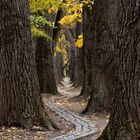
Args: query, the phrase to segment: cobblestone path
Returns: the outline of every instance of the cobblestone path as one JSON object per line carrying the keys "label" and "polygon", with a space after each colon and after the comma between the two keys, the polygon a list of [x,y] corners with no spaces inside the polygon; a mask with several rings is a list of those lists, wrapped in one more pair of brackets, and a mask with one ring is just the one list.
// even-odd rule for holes
{"label": "cobblestone path", "polygon": [[[83,118],[79,116],[68,110],[63,109],[55,105],[55,102],[56,98],[51,98],[48,103],[47,105],[50,109],[63,118],[68,121],[69,121],[75,125],[75,130],[72,132],[70,132],[64,135],[49,139],[52,140],[74,140],[85,137],[86,136],[97,133],[98,131],[97,127],[95,126],[94,122],[91,121]],[[60,100],[59,96],[58,99]],[[63,99],[62,97],[61,99]]]}
{"label": "cobblestone path", "polygon": [[70,122],[74,124],[75,125],[75,129],[73,131],[63,135],[53,138],[49,139],[52,140],[74,140],[85,137],[86,136],[97,133],[98,131],[97,127],[95,126],[94,122],[91,121],[83,118],[68,110],[64,109],[61,108],[55,105],[55,100],[61,100],[65,98],[66,97],[56,97],[54,98],[55,97],[51,98],[47,104],[48,107],[57,114],[61,117]]}

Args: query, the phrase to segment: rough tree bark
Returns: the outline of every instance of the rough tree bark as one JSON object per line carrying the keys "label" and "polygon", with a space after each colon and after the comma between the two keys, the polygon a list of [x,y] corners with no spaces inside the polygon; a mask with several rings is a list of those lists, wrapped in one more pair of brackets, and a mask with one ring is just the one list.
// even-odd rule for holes
{"label": "rough tree bark", "polygon": [[[63,59],[62,55],[58,52],[56,52],[56,56],[54,56],[54,64],[55,76],[57,84],[62,84],[61,81],[62,81],[64,76],[63,65]],[[57,44],[57,43],[61,35],[62,27],[60,23],[59,25],[59,22],[62,18],[64,16],[64,12],[62,8],[59,8],[57,13],[56,16],[55,23],[55,27],[56,27],[58,28],[54,28],[53,31],[54,47],[55,49]],[[65,2],[64,0],[62,1]]]}
{"label": "rough tree bark", "polygon": [[75,58],[76,60],[75,56],[75,52],[74,48],[75,50],[74,46],[70,46],[70,48],[68,49],[69,63],[69,71],[70,75],[69,76],[71,81],[74,83],[74,77],[75,65],[76,65],[75,62]]}
{"label": "rough tree bark", "polygon": [[140,30],[140,1],[138,0],[119,0],[117,4],[118,10],[117,27],[117,36],[116,57],[116,64],[117,66],[115,80],[116,78],[116,84],[115,93],[112,110],[111,115],[109,122],[109,123],[103,133],[98,139],[99,140],[139,140],[140,138],[140,107],[139,103],[140,85]]}
{"label": "rough tree bark", "polygon": [[74,47],[75,37],[75,33],[74,35],[72,29],[65,28],[64,30],[65,32],[64,31],[67,40],[71,43],[70,44],[68,47],[68,53],[69,67],[69,76],[71,81],[73,82],[74,78],[75,63],[75,53],[74,49],[75,45]]}
{"label": "rough tree bark", "polygon": [[[82,49],[76,47],[74,48],[75,58],[74,62],[75,61],[73,72],[74,74],[73,83],[74,81],[74,86],[77,87],[81,87],[83,79],[83,74],[82,59]],[[74,59],[73,56],[72,59]]]}
{"label": "rough tree bark", "polygon": [[92,81],[91,62],[92,62],[91,55],[92,47],[90,39],[90,28],[93,21],[92,18],[91,10],[85,5],[83,7],[83,51],[82,49],[83,53],[83,80],[82,89],[80,95],[82,98],[86,98],[90,95],[92,88]]}
{"label": "rough tree bark", "polygon": [[[83,56],[82,52],[82,48],[75,47],[74,49],[75,53],[75,61],[74,59],[75,63],[74,68],[75,66],[74,71],[74,83],[75,87],[80,87],[82,85],[83,77],[83,71],[82,62],[83,64],[82,60],[82,56]],[[82,24],[78,22],[76,26],[76,38],[78,38],[78,36],[82,34]]]}
{"label": "rough tree bark", "polygon": [[61,81],[62,81],[64,76],[63,65],[63,61],[62,54],[61,54],[58,52],[56,52],[56,56],[54,56],[54,64],[55,72],[55,76],[57,84],[62,84]]}
{"label": "rough tree bark", "polygon": [[[57,86],[56,88],[56,83],[54,71],[53,52],[53,48],[52,43],[43,38],[42,39],[41,37],[36,39],[36,56],[37,70],[39,79],[39,83],[41,88],[41,92],[44,93],[51,93],[56,95],[57,93],[58,95]],[[51,37],[53,37],[53,28],[46,25],[45,25],[44,29],[48,34]],[[54,20],[54,16],[48,14],[47,17],[50,21],[52,21]]]}
{"label": "rough tree bark", "polygon": [[6,125],[10,126],[12,125],[16,125],[24,127],[30,127],[36,122],[43,123],[47,127],[52,128],[51,123],[44,109],[39,90],[39,86],[37,76],[35,60],[34,52],[35,48],[33,47],[32,42],[30,27],[29,16],[29,4],[27,0],[20,0],[20,2],[16,0],[11,1],[1,0],[0,3],[0,61],[0,66],[1,64],[0,73],[0,125]]}
{"label": "rough tree bark", "polygon": [[89,39],[85,38],[85,43],[89,42],[89,45],[93,46],[89,53],[91,53],[91,57],[89,61],[92,61],[88,64],[90,65],[92,81],[89,81],[90,85],[90,95],[91,95],[87,106],[84,112],[86,112],[90,113],[102,110],[110,110],[111,108],[113,92],[114,92],[114,75],[115,63],[114,55],[115,39],[114,37],[116,33],[115,14],[116,16],[116,1],[108,0],[105,1],[99,0],[94,3],[92,10],[90,10],[86,5],[85,10],[86,14],[87,12],[87,17],[91,17],[91,21],[85,21],[87,22],[91,22],[89,27],[88,25],[89,30],[85,35],[86,37],[88,33]]}

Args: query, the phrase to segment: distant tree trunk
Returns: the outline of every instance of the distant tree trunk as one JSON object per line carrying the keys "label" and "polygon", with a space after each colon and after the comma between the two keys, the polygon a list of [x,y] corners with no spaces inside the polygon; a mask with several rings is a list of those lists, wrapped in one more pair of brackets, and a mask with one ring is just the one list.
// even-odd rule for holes
{"label": "distant tree trunk", "polygon": [[68,76],[70,76],[70,80],[73,82],[74,82],[74,78],[75,64],[75,53],[74,48],[75,50],[74,46],[70,46],[69,50],[68,48],[69,52],[68,50],[69,56],[69,64],[70,70],[69,68],[70,72],[69,71],[70,75]]}
{"label": "distant tree trunk", "polygon": [[[54,64],[55,76],[57,84],[62,84],[61,82],[64,76],[63,65],[63,60],[62,55],[58,52],[56,52],[56,56],[54,56]],[[58,41],[61,35],[62,27],[60,23],[59,25],[59,22],[64,15],[64,13],[63,9],[59,8],[57,14],[56,13],[55,23],[55,27],[56,27],[58,28],[54,28],[53,31],[54,46],[54,50],[56,48]],[[65,2],[64,0],[62,1]]]}
{"label": "distant tree trunk", "polygon": [[[112,98],[114,91],[114,75],[115,63],[114,55],[115,39],[114,37],[116,33],[115,19],[116,11],[116,1],[112,2],[112,0],[105,0],[107,1],[97,0],[99,1],[95,1],[92,11],[87,7],[85,7],[85,10],[87,14],[87,17],[92,17],[90,21],[86,21],[91,23],[88,26],[89,30],[85,29],[87,30],[89,35],[84,34],[86,37],[89,36],[89,40],[85,39],[86,45],[89,41],[89,45],[93,47],[92,48],[89,53],[91,53],[91,58],[89,58],[91,62],[89,63],[92,80],[89,81],[90,85],[90,92],[91,96],[88,104],[84,112],[88,112],[90,113],[102,110],[111,110]],[[111,10],[114,9],[113,11]]]}
{"label": "distant tree trunk", "polygon": [[[37,70],[39,79],[39,83],[41,88],[41,92],[43,93],[47,93],[58,94],[57,87],[56,88],[56,83],[54,71],[53,52],[52,43],[43,38],[39,37],[38,39],[37,37],[36,46],[36,56]],[[48,27],[47,24],[44,28],[50,37],[53,37],[53,31],[52,27]],[[53,15],[48,15],[48,20],[49,18],[52,22],[53,20]]]}
{"label": "distant tree trunk", "polygon": [[69,45],[68,48],[68,53],[69,67],[69,76],[71,81],[74,82],[74,77],[75,63],[75,50],[74,52],[75,47],[74,49],[75,45],[74,47],[75,37],[72,33],[72,31],[66,28],[65,29],[65,34],[66,38],[70,43],[71,44],[73,45]]}
{"label": "distant tree trunk", "polygon": [[[73,81],[75,86],[76,87],[80,87],[82,84],[83,78],[83,74],[82,59],[82,49],[80,49],[76,47],[74,48],[75,56],[75,61],[74,59],[75,63],[73,71],[74,75]],[[73,60],[73,57],[72,58]]]}
{"label": "distant tree trunk", "polygon": [[16,1],[9,1],[1,0],[0,3],[0,61],[0,66],[1,64],[0,73],[0,125],[6,125],[10,126],[13,125],[18,125],[24,127],[31,127],[35,122],[44,123],[47,127],[52,128],[51,123],[48,117],[45,112],[41,98],[39,88],[36,69],[35,58],[34,53],[35,49],[32,44],[32,40],[31,35],[29,17],[29,6],[28,1],[24,0]]}
{"label": "distant tree trunk", "polygon": [[[82,52],[82,48],[75,47],[74,52],[75,50],[75,63],[74,67],[75,65],[74,74],[74,83],[75,87],[80,87],[82,85],[83,77],[83,71],[82,62],[83,64],[82,59],[83,56]],[[78,36],[82,34],[82,24],[78,22],[76,26],[76,38],[77,40]]]}
{"label": "distant tree trunk", "polygon": [[58,52],[56,52],[56,56],[54,56],[54,61],[55,75],[57,84],[62,84],[61,81],[62,81],[64,76],[63,65],[63,60],[62,55]]}
{"label": "distant tree trunk", "polygon": [[116,60],[116,67],[117,65],[116,74],[116,78],[115,76],[116,82],[115,95],[114,97],[113,106],[109,123],[102,135],[97,139],[100,140],[139,140],[140,138],[140,108],[139,104],[140,82],[140,33],[139,35],[140,29],[140,1],[138,0],[119,0],[117,4],[118,8],[118,17],[117,21],[118,25],[117,34]]}
{"label": "distant tree trunk", "polygon": [[65,34],[67,39],[72,45],[71,44],[70,48],[68,48],[69,59],[70,75],[69,75],[71,80],[76,88],[77,87],[78,87],[82,85],[83,78],[83,74],[82,59],[83,55],[82,54],[82,49],[77,48],[77,46],[75,46],[75,42],[78,37],[78,36],[82,34],[82,27],[81,23],[77,23],[76,29],[65,29]]}

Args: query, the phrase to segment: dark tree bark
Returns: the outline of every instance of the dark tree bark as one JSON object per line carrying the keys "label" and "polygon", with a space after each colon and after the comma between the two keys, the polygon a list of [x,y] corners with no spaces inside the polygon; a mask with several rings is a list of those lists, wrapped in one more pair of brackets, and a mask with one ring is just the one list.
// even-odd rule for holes
{"label": "dark tree bark", "polygon": [[[88,51],[91,55],[88,60],[88,64],[86,61],[85,65],[89,65],[88,69],[86,70],[90,69],[89,72],[89,80],[85,80],[89,83],[88,91],[86,90],[84,91],[91,94],[90,99],[88,104],[84,112],[88,112],[90,113],[102,110],[106,110],[107,111],[111,109],[112,99],[112,98],[114,91],[114,74],[115,65],[114,52],[115,42],[116,26],[115,22],[116,8],[116,1],[108,0],[104,1],[100,0],[97,1],[96,0],[93,7],[91,11],[86,5],[85,8],[85,12],[88,19],[85,23],[84,25],[87,32],[86,33],[84,32],[85,36],[85,40],[86,46],[92,46],[92,48]],[[90,23],[90,25],[88,25],[89,23],[86,22],[91,22]],[[91,16],[90,21],[89,21],[89,16],[90,18]],[[111,10],[114,9],[113,11]],[[92,76],[92,81],[91,79]]]}
{"label": "dark tree bark", "polygon": [[[81,49],[76,47],[74,48],[75,56],[75,60],[74,60],[75,62],[73,71],[74,75],[73,81],[76,88],[77,87],[81,87],[83,79],[83,74],[82,59],[82,47]],[[73,57],[71,58],[74,59]]]}
{"label": "dark tree bark", "polygon": [[[64,16],[64,10],[61,8],[59,8],[55,18],[55,27],[56,27],[58,28],[54,28],[53,31],[53,38],[55,42],[55,44],[57,44],[59,38],[61,34],[62,28],[61,24],[59,22]],[[55,45],[55,46],[56,46],[56,45]]]}
{"label": "dark tree bark", "polygon": [[[56,83],[54,71],[53,52],[53,49],[52,42],[50,42],[45,39],[40,37],[41,38],[37,38],[36,43],[36,56],[37,70],[39,79],[39,83],[41,88],[41,93],[51,93],[56,95],[57,93],[58,95],[57,86],[56,88]],[[53,28],[46,25],[45,25],[44,29],[48,34],[51,37],[53,37]],[[52,15],[47,15],[47,18],[51,20],[49,21],[53,21],[54,20],[54,16]]]}
{"label": "dark tree bark", "polygon": [[116,49],[116,64],[117,66],[115,80],[116,78],[116,84],[115,93],[112,110],[111,115],[109,122],[109,123],[103,133],[98,139],[99,140],[139,140],[140,138],[140,108],[139,104],[140,82],[140,1],[138,0],[119,0],[117,4],[118,9],[117,26],[117,45],[115,49]]}
{"label": "dark tree bark", "polygon": [[75,55],[75,50],[74,46],[70,46],[68,53],[69,53],[69,64],[70,62],[69,67],[70,73],[69,71],[70,75],[68,76],[70,76],[70,80],[74,83],[74,75],[75,67],[76,63],[75,65],[75,58],[76,60]]}
{"label": "dark tree bark", "polygon": [[83,51],[82,49],[83,53],[83,81],[82,88],[80,96],[83,98],[87,98],[90,94],[92,90],[92,80],[91,63],[92,61],[91,56],[92,48],[90,36],[90,28],[93,21],[92,17],[91,14],[92,16],[92,11],[85,5],[84,4],[83,11]]}
{"label": "dark tree bark", "polygon": [[18,125],[24,127],[31,127],[35,122],[44,123],[47,127],[52,128],[51,123],[48,117],[45,112],[41,98],[39,90],[39,86],[37,76],[35,60],[34,52],[35,48],[33,47],[32,42],[30,27],[29,16],[29,5],[27,0],[20,0],[20,2],[16,0],[10,1],[1,0],[0,3],[0,61],[0,66],[1,64],[0,73],[0,125],[7,125],[9,126],[14,125]]}
{"label": "dark tree bark", "polygon": [[[62,54],[61,54],[58,52],[56,52],[56,56],[54,56],[54,64],[55,76],[57,84],[62,84],[61,81],[62,81],[64,76],[63,63],[63,59]],[[62,18],[64,16],[64,12],[62,8],[59,8],[57,13],[56,16],[55,23],[55,27],[56,27],[58,28],[54,28],[53,31],[54,47],[55,48],[57,44],[59,37],[60,39],[62,28],[61,24],[59,24],[59,22]],[[65,2],[64,0],[62,1]]]}
{"label": "dark tree bark", "polygon": [[[75,63],[74,68],[75,66],[74,71],[74,81],[73,79],[75,87],[80,87],[82,85],[83,77],[83,69],[82,62],[83,64],[82,59],[83,55],[82,52],[82,48],[75,47],[74,49],[75,53],[75,61],[74,59]],[[78,38],[78,36],[82,34],[82,24],[78,22],[76,26],[76,38]]]}
{"label": "dark tree bark", "polygon": [[56,56],[54,56],[54,64],[55,72],[55,76],[57,84],[62,84],[61,81],[63,80],[64,76],[63,65],[63,61],[62,54],[61,54],[58,52],[56,52]]}
{"label": "dark tree bark", "polygon": [[71,81],[73,82],[74,78],[75,63],[75,53],[74,48],[75,50],[74,46],[75,48],[74,44],[75,40],[75,36],[70,29],[65,28],[64,30],[66,31],[64,32],[67,40],[69,41],[70,45],[68,47],[68,53],[69,67],[69,76]]}

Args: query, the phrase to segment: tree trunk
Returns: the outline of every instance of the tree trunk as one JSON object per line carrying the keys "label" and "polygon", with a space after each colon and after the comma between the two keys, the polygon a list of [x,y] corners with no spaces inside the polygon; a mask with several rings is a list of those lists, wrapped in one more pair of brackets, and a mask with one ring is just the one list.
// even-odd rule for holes
{"label": "tree trunk", "polygon": [[56,56],[54,56],[54,64],[55,72],[55,76],[57,84],[62,84],[61,81],[62,81],[64,76],[63,65],[63,61],[62,54],[61,54],[58,52],[56,52]]}
{"label": "tree trunk", "polygon": [[80,49],[76,47],[74,48],[75,54],[75,61],[74,59],[75,63],[73,71],[74,69],[73,73],[74,71],[74,79],[73,80],[75,87],[81,87],[83,79],[83,74],[82,59],[82,48]]}
{"label": "tree trunk", "polygon": [[90,94],[92,90],[92,79],[91,64],[92,60],[91,59],[91,53],[92,49],[90,37],[90,28],[93,21],[92,18],[91,10],[86,6],[84,4],[83,11],[83,42],[84,40],[83,45],[83,49],[82,47],[83,55],[83,80],[82,89],[80,95],[83,98],[87,98]]}
{"label": "tree trunk", "polygon": [[41,98],[39,90],[39,86],[38,82],[36,69],[35,58],[34,53],[35,49],[32,44],[32,40],[31,35],[29,17],[29,6],[28,1],[24,0],[17,1],[13,0],[14,1],[10,1],[0,0],[0,14],[1,12],[0,19],[0,66],[1,64],[0,73],[0,125],[7,125],[9,126],[14,125],[18,125],[24,127],[28,127],[32,126],[36,122],[40,122],[46,125],[47,127],[52,128],[51,123],[48,117],[45,112]]}
{"label": "tree trunk", "polygon": [[140,108],[139,104],[140,82],[140,33],[139,35],[140,27],[140,1],[138,0],[119,0],[117,4],[118,8],[118,16],[117,21],[118,25],[117,34],[116,58],[116,67],[117,65],[115,80],[116,78],[116,84],[115,93],[112,110],[110,120],[108,125],[101,136],[97,139],[100,140],[139,140],[140,138]]}
{"label": "tree trunk", "polygon": [[[83,77],[83,69],[82,62],[83,64],[82,59],[83,55],[82,52],[82,48],[75,47],[74,51],[75,49],[75,64],[74,79],[74,83],[75,87],[80,87],[82,85]],[[78,22],[76,26],[76,38],[77,40],[78,36],[82,34],[82,24]]]}
{"label": "tree trunk", "polygon": [[[41,88],[41,93],[47,93],[58,94],[58,93],[56,85],[54,70],[53,53],[52,42],[50,42],[45,39],[40,37],[41,38],[37,38],[36,49],[36,56],[37,70],[39,79],[39,83]],[[53,37],[53,28],[46,25],[44,28],[49,35],[49,36]],[[49,15],[46,17],[52,21],[54,20],[53,15]]]}
{"label": "tree trunk", "polygon": [[83,78],[83,74],[82,59],[83,55],[82,54],[82,49],[77,48],[74,44],[75,42],[75,41],[82,32],[82,30],[81,23],[77,23],[76,29],[65,29],[65,34],[67,39],[72,45],[68,48],[69,64],[70,72],[69,70],[70,76],[69,74],[71,81],[72,81],[74,86],[77,87],[81,86],[82,84]]}
{"label": "tree trunk", "polygon": [[[93,8],[92,6],[92,12],[88,7],[84,7],[87,14],[87,17],[91,17],[91,21],[86,21],[91,23],[86,27],[90,29],[87,30],[89,35],[85,35],[86,37],[89,36],[89,39],[85,38],[85,43],[89,42],[89,45],[93,47],[92,48],[89,53],[91,53],[90,64],[91,74],[92,80],[89,81],[90,85],[90,94],[92,94],[90,98],[89,102],[84,112],[88,112],[90,113],[98,111],[105,110],[107,111],[111,109],[112,98],[114,90],[114,75],[115,63],[114,55],[115,39],[114,37],[116,33],[115,19],[116,11],[116,1],[108,0],[104,1],[101,0],[95,1]],[[114,11],[111,10],[114,9]]]}

